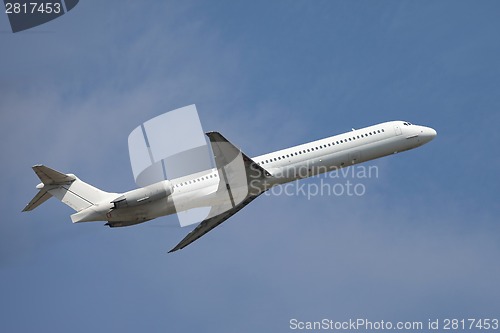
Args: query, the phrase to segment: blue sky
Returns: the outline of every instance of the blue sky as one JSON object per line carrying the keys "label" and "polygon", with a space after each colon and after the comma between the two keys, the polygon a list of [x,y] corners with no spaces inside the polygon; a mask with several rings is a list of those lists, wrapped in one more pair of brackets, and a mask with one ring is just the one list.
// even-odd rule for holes
{"label": "blue sky", "polygon": [[[305,320],[364,318],[375,320],[426,320],[430,318],[473,318],[497,316],[500,305],[500,244],[498,192],[500,81],[499,1],[147,1],[107,1],[83,0],[68,14],[41,27],[12,35],[6,15],[0,15],[1,58],[0,67],[0,150],[2,154],[0,246],[0,331],[5,332],[86,332],[90,331],[155,332],[288,332],[290,318]],[[134,188],[127,147],[127,135],[139,124],[166,111],[196,103],[205,130],[218,130],[252,156],[389,120],[401,119],[435,128],[439,137],[419,149],[369,163],[379,168],[379,177],[367,180],[365,196],[335,196],[262,196],[227,222],[190,247],[169,256],[166,252],[189,231],[175,226],[174,216],[127,228],[110,229],[99,223],[71,225],[69,208],[53,199],[29,214],[20,211],[36,192],[38,180],[29,167],[39,163],[73,174],[107,191],[124,191]],[[321,179],[309,179],[306,184],[317,183]]]}

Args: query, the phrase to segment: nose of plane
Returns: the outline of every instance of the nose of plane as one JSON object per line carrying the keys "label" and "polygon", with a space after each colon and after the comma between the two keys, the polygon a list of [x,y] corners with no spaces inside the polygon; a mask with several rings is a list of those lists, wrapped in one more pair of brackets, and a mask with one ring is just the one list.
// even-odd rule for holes
{"label": "nose of plane", "polygon": [[432,140],[437,136],[437,132],[433,128],[422,126],[420,132],[421,132],[419,136],[426,142],[424,143],[426,143]]}

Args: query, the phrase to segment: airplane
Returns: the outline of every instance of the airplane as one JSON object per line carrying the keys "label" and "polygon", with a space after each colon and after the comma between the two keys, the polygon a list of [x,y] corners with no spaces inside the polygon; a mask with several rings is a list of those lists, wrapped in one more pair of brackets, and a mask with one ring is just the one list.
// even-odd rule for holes
{"label": "airplane", "polygon": [[148,186],[121,193],[108,193],[84,182],[73,174],[65,174],[43,165],[36,165],[31,167],[42,182],[35,187],[40,190],[22,211],[31,211],[53,196],[76,211],[71,217],[73,223],[96,221],[105,221],[108,227],[123,227],[142,223],[163,216],[201,207],[210,207],[209,215],[168,253],[182,249],[201,237],[228,219],[260,195],[274,186],[350,166],[419,147],[429,142],[436,137],[437,133],[433,128],[413,124],[406,121],[389,121],[285,149],[250,158],[218,132],[207,132],[215,161],[215,168],[171,180],[164,180]]}

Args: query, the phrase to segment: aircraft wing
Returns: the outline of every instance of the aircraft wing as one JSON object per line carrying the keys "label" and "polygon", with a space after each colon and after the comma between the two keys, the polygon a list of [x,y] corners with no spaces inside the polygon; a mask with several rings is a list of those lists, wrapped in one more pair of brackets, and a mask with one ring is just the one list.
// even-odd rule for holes
{"label": "aircraft wing", "polygon": [[231,209],[224,212],[220,214],[207,219],[203,221],[192,231],[178,244],[171,250],[170,249],[169,253],[174,252],[185,247],[198,239],[216,227],[221,224],[239,211],[260,195],[249,196],[239,204]]}
{"label": "aircraft wing", "polygon": [[220,177],[219,187],[216,192],[218,196],[225,199],[225,203],[211,207],[207,218],[204,220],[180,242],[169,253],[182,249],[204,235],[211,230],[219,225],[238,212],[256,198],[264,192],[249,192],[249,182],[252,180],[262,180],[271,175],[267,171],[236,147],[218,132],[208,132],[207,135],[210,141],[214,155],[215,161]]}
{"label": "aircraft wing", "polygon": [[209,132],[206,133],[210,140],[217,168],[220,175],[219,187],[217,191],[218,196],[225,199],[225,203],[212,206],[209,214],[205,220],[203,221],[180,242],[169,253],[176,251],[185,247],[198,239],[228,219],[260,195],[263,192],[249,192],[249,182],[252,180],[263,180],[270,175],[268,172],[250,158],[218,132]]}
{"label": "aircraft wing", "polygon": [[239,154],[241,154],[248,175],[253,179],[262,177],[266,176],[270,176],[270,173],[262,167],[256,163],[249,157],[225,138],[223,135],[218,132],[207,132],[206,134],[210,140],[217,168],[220,169],[227,165]]}

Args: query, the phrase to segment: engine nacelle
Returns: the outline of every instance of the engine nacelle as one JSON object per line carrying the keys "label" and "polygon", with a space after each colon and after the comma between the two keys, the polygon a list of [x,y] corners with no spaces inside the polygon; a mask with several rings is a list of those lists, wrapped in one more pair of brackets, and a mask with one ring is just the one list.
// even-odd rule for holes
{"label": "engine nacelle", "polygon": [[124,193],[124,194],[111,202],[114,205],[113,209],[137,206],[152,202],[157,200],[162,199],[168,196],[172,193],[173,189],[169,181],[162,181],[157,183],[141,188]]}

